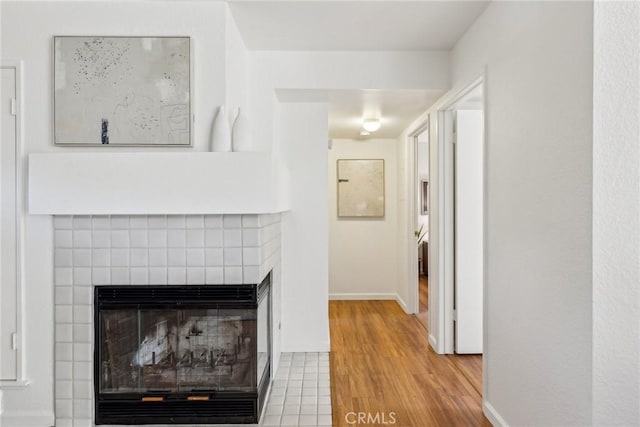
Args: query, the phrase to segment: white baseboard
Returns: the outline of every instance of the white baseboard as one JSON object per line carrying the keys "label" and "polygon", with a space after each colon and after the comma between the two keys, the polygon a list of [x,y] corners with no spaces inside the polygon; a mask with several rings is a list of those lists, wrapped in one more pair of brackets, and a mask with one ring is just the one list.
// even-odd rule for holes
{"label": "white baseboard", "polygon": [[400,294],[395,294],[395,299],[396,301],[404,311],[407,314],[414,314],[409,312],[408,307],[406,303],[399,295]]}
{"label": "white baseboard", "polygon": [[399,296],[395,293],[329,293],[329,300],[398,300]]}
{"label": "white baseboard", "polygon": [[483,401],[483,412],[492,425],[496,427],[510,427],[507,423],[491,404],[487,401]]}
{"label": "white baseboard", "polygon": [[437,344],[437,340],[430,332],[428,336],[428,341],[433,350],[437,352],[438,347]]}
{"label": "white baseboard", "polygon": [[4,426],[19,427],[50,427],[55,425],[55,417],[53,412],[30,412],[6,412],[0,415],[0,425]]}

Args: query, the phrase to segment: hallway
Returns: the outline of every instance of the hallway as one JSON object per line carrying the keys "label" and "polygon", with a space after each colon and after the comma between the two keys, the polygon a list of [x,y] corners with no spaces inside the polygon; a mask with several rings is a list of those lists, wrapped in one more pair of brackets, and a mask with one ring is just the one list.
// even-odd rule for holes
{"label": "hallway", "polygon": [[458,369],[452,358],[434,353],[429,347],[424,329],[415,316],[405,314],[395,301],[331,301],[329,306],[330,316],[331,350],[330,356],[331,388],[334,426],[345,426],[354,424],[355,417],[362,416],[369,420],[360,425],[373,425],[392,424],[398,426],[491,426],[482,413],[482,400],[478,391]]}

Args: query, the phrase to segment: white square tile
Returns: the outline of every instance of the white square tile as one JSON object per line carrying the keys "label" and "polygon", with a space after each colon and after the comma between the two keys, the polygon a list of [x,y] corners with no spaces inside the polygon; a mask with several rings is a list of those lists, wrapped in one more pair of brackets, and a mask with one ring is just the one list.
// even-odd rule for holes
{"label": "white square tile", "polygon": [[205,251],[205,263],[207,267],[212,266],[223,266],[223,248],[207,248]]}
{"label": "white square tile", "polygon": [[256,266],[260,264],[260,250],[257,248],[244,248],[243,251],[243,265],[247,266],[248,265],[252,265]]}
{"label": "white square tile", "polygon": [[125,285],[130,283],[129,268],[125,267],[116,267],[111,269],[111,284],[116,285]]}
{"label": "white square tile", "polygon": [[168,247],[186,247],[186,229],[170,229],[167,231],[168,239]]}
{"label": "white square tile", "polygon": [[73,317],[74,323],[78,324],[83,323],[88,324],[92,322],[92,306],[88,305],[79,305],[73,307]]}
{"label": "white square tile", "polygon": [[168,283],[167,268],[165,267],[149,267],[149,283],[153,285],[165,285]]}
{"label": "white square tile", "polygon": [[330,396],[319,396],[318,399],[318,405],[329,405],[331,404],[331,400]]}
{"label": "white square tile", "polygon": [[146,248],[134,248],[130,250],[130,265],[133,267],[144,267],[148,266],[149,262],[149,250]]}
{"label": "white square tile", "polygon": [[77,361],[79,362],[74,362],[73,367],[73,374],[74,380],[92,380],[92,362],[83,362]]}
{"label": "white square tile", "polygon": [[182,285],[186,284],[186,267],[169,267],[167,270],[167,279],[168,279],[167,283],[170,285]]}
{"label": "white square tile", "polygon": [[93,304],[93,289],[90,287],[74,287],[73,294],[74,304],[79,305],[89,305]]}
{"label": "white square tile", "polygon": [[330,387],[321,387],[319,388],[318,389],[318,395],[322,397],[331,396],[331,392]]}
{"label": "white square tile", "polygon": [[107,230],[92,230],[92,248],[108,248],[110,245],[110,232]]}
{"label": "white square tile", "polygon": [[73,395],[73,382],[67,380],[65,381],[56,379],[55,384],[55,399],[71,399]]}
{"label": "white square tile", "polygon": [[167,247],[167,230],[163,229],[150,229],[148,234],[149,246],[151,248],[158,248]]}
{"label": "white square tile", "polygon": [[88,248],[92,247],[92,230],[73,230],[73,244],[74,248]]}
{"label": "white square tile", "polygon": [[56,380],[68,380],[72,379],[72,369],[73,363],[66,361],[59,361],[55,363],[55,374]]}
{"label": "white square tile", "polygon": [[87,343],[73,343],[73,357],[74,361],[92,361],[92,346]]}
{"label": "white square tile", "polygon": [[202,248],[195,249],[191,248],[186,250],[186,265],[190,267],[203,267],[205,264],[205,250]]}
{"label": "white square tile", "polygon": [[55,361],[73,361],[73,343],[55,343]]}
{"label": "white square tile", "polygon": [[91,249],[73,249],[73,267],[91,267]]}
{"label": "white square tile", "polygon": [[185,228],[186,224],[184,215],[170,215],[168,216],[167,217],[167,224],[168,228]]}
{"label": "white square tile", "polygon": [[330,414],[327,414],[323,415],[318,415],[318,426],[332,426],[332,418]]}
{"label": "white square tile", "polygon": [[260,244],[260,233],[258,229],[246,229],[246,228],[242,230],[242,245],[245,247],[258,247]]}
{"label": "white square tile", "polygon": [[93,384],[89,381],[75,381],[73,384],[73,397],[76,399],[91,399],[93,394]]}
{"label": "white square tile", "polygon": [[228,267],[224,266],[224,284],[242,284],[243,282],[242,271],[242,267]]}
{"label": "white square tile", "polygon": [[148,269],[145,267],[132,267],[130,271],[130,277],[132,285],[145,285],[149,284],[148,279]]}
{"label": "white square tile", "polygon": [[317,423],[317,416],[315,415],[300,415],[299,420],[299,425],[302,426],[315,426]]}
{"label": "white square tile", "polygon": [[206,215],[204,219],[205,227],[208,228],[222,228],[223,226],[223,216],[221,215]]}
{"label": "white square tile", "polygon": [[270,415],[266,414],[262,417],[264,418],[261,420],[261,425],[264,426],[270,426],[268,427],[275,426],[280,426],[280,415]]}
{"label": "white square tile", "polygon": [[92,285],[107,285],[111,284],[110,269],[109,267],[100,267],[92,269]]}
{"label": "white square tile", "polygon": [[318,408],[318,414],[321,415],[328,415],[330,416],[332,412],[330,404],[325,404],[323,405],[319,405]]}
{"label": "white square tile", "polygon": [[281,426],[298,426],[298,415],[283,415],[281,419]]}
{"label": "white square tile", "polygon": [[224,248],[224,266],[242,266],[242,250],[239,248]]}
{"label": "white square tile", "polygon": [[219,229],[206,229],[205,232],[205,245],[208,247],[223,247],[223,230]]}
{"label": "white square tile", "polygon": [[72,217],[70,216],[54,216],[54,228],[58,230],[61,229],[72,229]]}
{"label": "white square tile", "polygon": [[92,271],[90,267],[79,267],[73,269],[73,281],[74,285],[81,286],[90,286],[92,283],[92,279],[91,275]]}
{"label": "white square tile", "polygon": [[64,304],[72,304],[73,298],[72,287],[68,286],[57,286],[55,289],[55,304],[59,305]]}
{"label": "white square tile", "polygon": [[131,216],[130,219],[130,228],[133,229],[146,229],[148,226],[148,217],[144,215],[137,215],[135,216]]}
{"label": "white square tile", "polygon": [[82,215],[83,216],[74,216],[73,219],[73,228],[74,230],[83,229],[91,229],[92,224],[91,217]]}
{"label": "white square tile", "polygon": [[73,342],[72,330],[73,331],[71,324],[56,324],[55,327],[55,342]]}
{"label": "white square tile", "polygon": [[274,396],[275,395],[270,395],[268,400],[270,405],[278,405],[282,406],[284,405],[285,397],[284,395],[280,395]]}
{"label": "white square tile", "polygon": [[92,427],[94,426],[93,422],[91,418],[74,418],[73,421],[73,427]]}
{"label": "white square tile", "polygon": [[73,271],[71,268],[67,268],[55,267],[55,282],[56,286],[69,286],[73,284]]}
{"label": "white square tile", "polygon": [[94,230],[99,229],[108,229],[110,226],[110,217],[108,216],[93,216],[92,219],[92,227]]}
{"label": "white square tile", "polygon": [[207,267],[205,270],[205,276],[206,284],[221,284],[224,282],[223,271],[223,267]]}
{"label": "white square tile", "polygon": [[242,230],[238,229],[225,229],[223,238],[224,246],[225,248],[234,247],[242,247]]}
{"label": "white square tile", "polygon": [[167,249],[165,248],[160,249],[156,248],[150,248],[149,251],[149,266],[156,267],[167,266]]}
{"label": "white square tile", "polygon": [[223,218],[223,226],[225,229],[230,228],[241,228],[242,226],[242,216],[240,215],[224,215]]}
{"label": "white square tile", "polygon": [[129,249],[121,248],[112,249],[110,254],[111,258],[111,267],[129,267]]}
{"label": "white square tile", "polygon": [[72,267],[73,263],[72,258],[73,260],[73,253],[71,249],[56,249],[54,257],[55,259],[55,267]]}
{"label": "white square tile", "polygon": [[167,217],[163,215],[153,215],[148,217],[148,228],[156,228],[163,229],[167,228]]}
{"label": "white square tile", "polygon": [[54,234],[55,242],[55,248],[71,248],[73,245],[73,234],[71,230],[56,230]]}
{"label": "white square tile", "polygon": [[130,246],[133,248],[148,248],[148,229],[131,229],[130,232]]}
{"label": "white square tile", "polygon": [[129,230],[111,230],[111,248],[128,248],[130,244],[129,235]]}
{"label": "white square tile", "polygon": [[281,415],[283,410],[283,406],[281,405],[274,405],[271,401],[271,399],[269,399],[268,405],[266,409],[265,410],[265,414],[268,415]]}
{"label": "white square tile", "polygon": [[129,224],[129,216],[118,215],[116,216],[112,216],[111,219],[111,229],[129,229],[130,225]]}
{"label": "white square tile", "polygon": [[92,267],[105,267],[110,266],[111,263],[110,250],[105,248],[106,249],[92,249]]}
{"label": "white square tile", "polygon": [[74,427],[75,427],[75,419],[82,418],[89,418],[92,416],[91,411],[91,400],[85,399],[74,399],[73,403],[74,415]]}
{"label": "white square tile", "polygon": [[183,248],[168,248],[168,266],[177,267],[182,267],[186,266],[186,250]]}
{"label": "white square tile", "polygon": [[243,279],[245,283],[258,283],[260,278],[259,277],[259,267],[255,266],[246,266],[248,267],[243,267]]}
{"label": "white square tile", "polygon": [[305,395],[303,394],[301,398],[301,403],[305,405],[312,404],[316,404],[318,400],[317,401],[317,396],[311,396]]}
{"label": "white square tile", "polygon": [[186,247],[204,247],[205,231],[204,229],[190,229],[186,231]]}
{"label": "white square tile", "polygon": [[71,419],[65,418],[61,418],[57,417],[55,421],[56,422],[55,426],[58,427],[74,427],[73,424],[73,420]]}
{"label": "white square tile", "polygon": [[73,324],[73,339],[75,343],[91,343],[92,339],[93,330],[91,325],[87,324]]}
{"label": "white square tile", "polygon": [[60,399],[56,399],[55,404],[55,410],[56,417],[63,418],[71,418],[73,415],[73,409],[72,400]]}
{"label": "white square tile", "polygon": [[250,214],[244,214],[246,215],[242,215],[242,227],[245,228],[256,228],[260,227],[260,219],[258,215]]}
{"label": "white square tile", "polygon": [[205,269],[202,267],[188,267],[187,270],[187,284],[194,285],[201,285],[205,284]]}
{"label": "white square tile", "polygon": [[188,215],[186,218],[186,228],[193,229],[200,229],[204,228],[204,216],[202,215]]}

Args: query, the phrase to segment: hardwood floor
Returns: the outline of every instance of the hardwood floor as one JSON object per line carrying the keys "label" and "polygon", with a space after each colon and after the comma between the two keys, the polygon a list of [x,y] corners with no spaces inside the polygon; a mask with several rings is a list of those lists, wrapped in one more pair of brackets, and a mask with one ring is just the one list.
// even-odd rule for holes
{"label": "hardwood floor", "polygon": [[[329,310],[330,317],[331,351],[330,355],[333,426],[368,425],[383,425],[427,427],[432,426],[490,426],[489,421],[482,414],[480,394],[458,368],[452,357],[438,355],[429,348],[424,328],[414,316],[405,314],[394,301],[330,301]],[[363,412],[362,423],[355,423],[359,412]]]}

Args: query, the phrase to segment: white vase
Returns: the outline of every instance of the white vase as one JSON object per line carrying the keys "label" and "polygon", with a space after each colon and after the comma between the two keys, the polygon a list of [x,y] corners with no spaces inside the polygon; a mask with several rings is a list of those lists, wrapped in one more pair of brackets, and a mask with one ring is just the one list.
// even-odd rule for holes
{"label": "white vase", "polygon": [[252,150],[249,123],[245,113],[243,115],[238,107],[232,129],[232,148],[234,152],[246,152]]}
{"label": "white vase", "polygon": [[231,132],[225,107],[220,105],[212,126],[211,137],[211,151],[218,152],[231,152]]}

